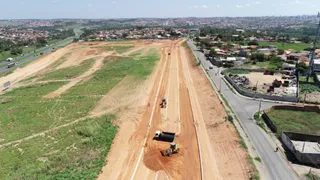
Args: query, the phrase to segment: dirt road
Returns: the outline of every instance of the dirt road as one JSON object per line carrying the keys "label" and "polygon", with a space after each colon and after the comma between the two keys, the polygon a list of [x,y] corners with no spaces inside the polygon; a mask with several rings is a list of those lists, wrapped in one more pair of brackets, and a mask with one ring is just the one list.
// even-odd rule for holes
{"label": "dirt road", "polygon": [[[148,93],[144,93],[148,96],[148,100],[140,112],[140,118],[135,121],[135,128],[128,123],[120,127],[120,135],[115,139],[115,143],[107,159],[108,163],[101,174],[98,179],[177,179],[249,179],[248,173],[249,169],[246,151],[240,147],[239,140],[235,129],[230,123],[225,121],[226,114],[224,109],[205,76],[198,66],[195,66],[194,60],[190,53],[182,44],[183,40],[168,41],[161,51],[161,58],[151,80],[148,82],[153,84]],[[178,133],[175,140],[181,147],[180,152],[170,157],[162,157],[160,151],[169,147],[169,143],[153,140],[155,130],[164,130]],[[167,99],[167,108],[161,108],[160,104],[163,97]]]}

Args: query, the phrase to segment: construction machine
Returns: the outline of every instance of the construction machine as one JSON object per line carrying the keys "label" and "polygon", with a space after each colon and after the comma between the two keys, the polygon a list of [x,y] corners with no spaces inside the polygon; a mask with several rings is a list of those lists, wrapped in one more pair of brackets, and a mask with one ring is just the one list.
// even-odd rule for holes
{"label": "construction machine", "polygon": [[173,142],[171,143],[170,144],[170,148],[166,149],[167,150],[162,150],[161,152],[162,156],[172,156],[172,154],[178,153],[180,149],[179,145],[177,143]]}
{"label": "construction machine", "polygon": [[162,98],[162,100],[161,105],[160,103],[161,108],[166,108],[167,102],[165,98]]}

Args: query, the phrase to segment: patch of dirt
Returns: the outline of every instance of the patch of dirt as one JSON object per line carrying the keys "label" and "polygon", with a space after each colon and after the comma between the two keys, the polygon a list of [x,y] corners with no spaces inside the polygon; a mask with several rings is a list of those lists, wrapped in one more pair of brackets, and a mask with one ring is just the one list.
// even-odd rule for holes
{"label": "patch of dirt", "polygon": [[[197,114],[201,114],[202,117],[198,117],[199,121],[199,128],[200,136],[206,136],[200,133],[206,131],[208,138],[200,138],[201,144],[205,144],[210,145],[208,152],[211,152],[213,160],[211,162],[216,164],[204,163],[205,174],[213,170],[213,168],[208,168],[213,165],[217,172],[214,172],[216,179],[250,179],[248,172],[251,170],[247,159],[247,153],[238,143],[240,140],[234,127],[231,123],[225,121],[226,113],[224,108],[216,94],[213,90],[203,71],[197,66],[192,66],[194,59],[193,55],[188,52],[185,49],[183,54],[189,59],[189,70],[192,81],[191,83],[194,88],[194,96],[196,96],[199,105]],[[207,152],[204,156],[208,156]],[[191,103],[194,105],[197,103]]]}
{"label": "patch of dirt", "polygon": [[101,58],[96,58],[96,60],[92,67],[85,72],[81,75],[76,78],[72,79],[71,79],[69,83],[61,87],[55,91],[48,94],[49,95],[43,96],[46,98],[54,98],[65,92],[72,87],[84,79],[91,77],[92,74],[97,71],[103,68],[103,62],[104,58],[99,57]]}

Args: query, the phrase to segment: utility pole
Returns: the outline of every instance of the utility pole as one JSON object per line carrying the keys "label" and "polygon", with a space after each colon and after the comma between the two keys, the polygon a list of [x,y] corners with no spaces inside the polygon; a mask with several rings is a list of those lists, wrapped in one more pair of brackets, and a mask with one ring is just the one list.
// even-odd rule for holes
{"label": "utility pole", "polygon": [[305,104],[305,103],[307,95],[307,91],[306,90],[303,103],[303,107]]}
{"label": "utility pole", "polygon": [[222,78],[220,74],[220,83],[219,88],[219,92],[221,92],[221,80]]}
{"label": "utility pole", "polygon": [[259,104],[259,110],[258,113],[260,117],[261,106],[262,102],[262,99],[260,97]]}
{"label": "utility pole", "polygon": [[[315,39],[313,44],[313,48],[311,54],[311,56],[309,64],[309,68],[307,73],[306,82],[310,82],[309,81],[310,76],[314,73],[314,63],[315,53],[317,41],[319,35],[320,25],[320,19],[319,22],[317,30]],[[318,12],[318,17],[320,17],[320,12]]]}
{"label": "utility pole", "polygon": [[256,96],[258,84],[259,81],[258,80],[255,87],[255,90],[254,99]]}

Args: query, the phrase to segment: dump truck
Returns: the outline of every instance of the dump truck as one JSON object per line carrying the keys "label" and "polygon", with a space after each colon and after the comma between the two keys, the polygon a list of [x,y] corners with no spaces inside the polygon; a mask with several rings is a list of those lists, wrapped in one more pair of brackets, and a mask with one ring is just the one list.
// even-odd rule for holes
{"label": "dump truck", "polygon": [[163,157],[164,156],[172,156],[172,154],[178,153],[180,149],[179,145],[177,143],[173,142],[171,144],[170,142],[170,147],[168,149],[160,151]]}
{"label": "dump truck", "polygon": [[174,133],[162,131],[159,130],[155,132],[155,135],[154,139],[162,141],[171,142],[173,142],[176,134]]}
{"label": "dump truck", "polygon": [[165,98],[162,98],[162,100],[161,105],[160,103],[161,108],[166,108],[167,102]]}

